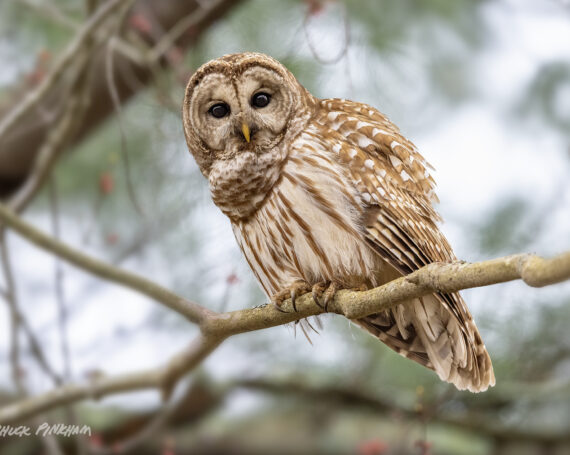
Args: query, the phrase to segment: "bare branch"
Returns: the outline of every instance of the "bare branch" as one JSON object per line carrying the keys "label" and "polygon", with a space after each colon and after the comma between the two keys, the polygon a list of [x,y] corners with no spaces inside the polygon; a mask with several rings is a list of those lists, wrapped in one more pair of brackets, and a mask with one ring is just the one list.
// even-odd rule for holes
{"label": "bare branch", "polygon": [[23,369],[21,365],[19,335],[19,331],[22,320],[19,310],[15,288],[15,284],[5,234],[0,231],[0,260],[2,271],[6,284],[6,301],[10,315],[10,356],[11,372],[13,381],[19,396],[25,396],[25,385],[23,379]]}
{"label": "bare branch", "polygon": [[128,149],[121,104],[119,92],[117,88],[115,78],[116,72],[114,68],[114,45],[119,36],[119,28],[123,23],[128,12],[128,8],[123,8],[115,25],[115,31],[112,37],[107,44],[104,61],[105,69],[105,79],[109,90],[109,94],[116,114],[120,135],[121,149],[121,153],[123,164],[123,168],[127,191],[130,200],[137,213],[144,218],[144,213],[136,195],[131,174],[131,168]]}
{"label": "bare branch", "polygon": [[[11,316],[11,337],[10,358],[12,366],[12,376],[20,398],[26,397],[27,393],[27,388],[24,379],[24,370],[21,363],[20,350],[20,345],[18,335],[20,326],[24,327],[29,339],[34,355],[38,356],[38,360],[43,362],[48,365],[40,348],[38,351],[38,346],[34,346],[36,340],[31,330],[19,309],[16,294],[14,281],[4,232],[0,232],[0,259],[7,287],[6,299]],[[63,455],[60,445],[54,435],[49,435],[41,442],[46,452],[51,455]],[[38,425],[42,417],[35,413],[34,420]]]}
{"label": "bare branch", "polygon": [[44,233],[24,221],[4,205],[0,203],[0,219],[20,234],[36,245],[97,276],[123,285],[150,297],[183,315],[193,322],[198,323],[208,314],[213,313],[195,303],[191,302],[161,286],[143,277],[112,266],[102,261],[87,255]]}
{"label": "bare branch", "polygon": [[[60,349],[63,362],[63,371],[62,376],[67,382],[71,377],[71,361],[67,330],[67,322],[68,318],[65,300],[64,283],[64,274],[61,260],[56,255],[54,266],[54,281],[58,328],[60,341]],[[60,235],[59,210],[57,187],[56,181],[51,177],[49,184],[49,198],[51,217],[52,230],[54,238],[59,239]]]}
{"label": "bare branch", "polygon": [[86,90],[88,86],[89,69],[88,53],[86,52],[77,58],[78,73],[70,91],[68,98],[57,124],[48,135],[35,160],[33,169],[27,177],[25,182],[9,200],[9,205],[13,210],[20,212],[26,207],[41,188],[51,172],[59,156],[65,147],[87,107]]}
{"label": "bare branch", "polygon": [[185,17],[182,18],[160,39],[149,53],[149,59],[152,61],[157,61],[178,41],[180,37],[192,27],[205,19],[211,12],[219,7],[223,5],[223,0],[210,0],[205,6],[200,2],[200,7]]}
{"label": "bare branch", "polygon": [[[327,402],[344,406],[348,405],[363,408],[385,415],[396,413],[412,419],[420,416],[416,410],[403,408],[385,398],[350,388],[328,385],[315,387],[296,381],[279,381],[263,379],[246,379],[236,381],[229,384],[226,389],[226,394],[234,388],[244,388],[277,395],[294,396],[314,402]],[[488,416],[479,416],[471,414],[467,416],[460,415],[436,413],[430,417],[430,421],[441,423],[484,434],[495,439],[545,443],[560,443],[570,441],[570,434],[563,432],[531,431],[506,425],[503,423],[491,421]]]}
{"label": "bare branch", "polygon": [[[225,0],[216,2],[216,7],[206,9],[191,1],[165,0],[158,2],[137,0],[129,14],[129,19],[121,31],[121,36],[114,39],[116,49],[114,61],[115,79],[121,103],[125,103],[143,90],[156,84],[156,72],[160,70],[170,70],[177,61],[165,57],[151,62],[147,57],[147,51],[182,18],[199,9],[206,12],[193,26],[191,33],[184,33],[175,44],[177,52],[184,52],[198,41],[210,25],[241,4],[241,0]],[[0,138],[0,196],[9,196],[20,187],[32,169],[35,158],[53,128],[52,123],[55,116],[67,102],[66,88],[70,86],[67,79],[68,70],[64,69],[56,82],[50,75],[52,71],[45,73],[42,67],[40,76],[44,82],[46,77],[54,80],[53,86],[29,108],[25,114]],[[91,68],[91,81],[87,94],[91,104],[69,141],[68,146],[79,144],[115,111],[105,81],[105,54],[102,48],[90,52]],[[14,114],[14,104],[19,105],[42,84],[31,86],[18,83],[0,106],[0,125]],[[113,12],[110,17],[102,21],[84,42],[92,41],[97,47],[109,38],[109,25],[117,13]],[[54,1],[36,2],[42,14],[51,15]],[[80,34],[86,25],[78,22],[76,28]],[[150,35],[144,30],[147,26],[157,33]],[[132,51],[124,52],[127,42],[131,44]],[[94,3],[107,5],[109,0]],[[74,57],[70,63],[75,67],[76,61]],[[57,66],[58,56],[51,67]],[[209,7],[215,2],[207,1]],[[78,50],[77,55],[81,56],[83,52]],[[46,14],[42,9],[49,9]]]}
{"label": "bare branch", "polygon": [[[339,291],[329,306],[329,312],[341,314],[350,319],[358,319],[393,307],[400,302],[437,292],[445,293],[521,279],[530,286],[540,287],[570,279],[570,251],[551,259],[544,259],[534,255],[520,254],[477,263],[455,262],[450,264],[442,263],[432,263],[407,276],[368,291]],[[286,301],[283,312],[268,306],[219,314],[187,300],[145,278],[110,265],[85,254],[42,232],[24,221],[4,205],[0,203],[0,219],[24,237],[41,248],[51,252],[93,274],[128,287],[152,298],[185,316],[191,321],[200,324],[204,332],[226,337],[239,333],[267,328],[292,322],[311,316],[321,314],[325,311],[313,302],[310,292],[297,299],[297,312],[293,311],[290,301]]]}
{"label": "bare branch", "polygon": [[188,349],[176,355],[163,367],[110,377],[97,377],[88,384],[80,385],[69,384],[55,389],[42,395],[10,404],[0,409],[0,424],[21,421],[51,409],[85,399],[99,399],[105,396],[119,393],[130,392],[147,389],[156,389],[166,391],[170,395],[171,388],[179,378],[194,368],[218,346],[220,342],[198,336]]}
{"label": "bare branch", "polygon": [[[58,9],[56,5],[48,1],[37,2],[32,0],[20,0],[21,4],[60,25],[75,32],[81,31],[81,25]],[[139,65],[147,64],[147,58],[143,53],[123,39],[117,36],[115,36],[110,44],[117,52]],[[97,30],[94,36],[99,40],[103,40],[105,30]]]}
{"label": "bare branch", "polygon": [[[534,255],[520,254],[476,263],[456,262],[448,264],[444,263],[432,263],[405,277],[400,278],[373,289],[361,292],[343,290],[338,292],[328,308],[329,312],[340,314],[350,319],[357,319],[392,308],[401,302],[437,292],[446,293],[521,279],[530,286],[540,287],[570,279],[570,251],[550,259],[544,259]],[[278,311],[272,306],[268,306],[218,314],[204,320],[202,330],[208,333],[224,334],[225,336],[277,326],[311,316],[323,313],[323,309],[313,302],[311,294],[307,293],[296,300],[297,313],[293,311],[288,299],[282,308],[287,312]]]}

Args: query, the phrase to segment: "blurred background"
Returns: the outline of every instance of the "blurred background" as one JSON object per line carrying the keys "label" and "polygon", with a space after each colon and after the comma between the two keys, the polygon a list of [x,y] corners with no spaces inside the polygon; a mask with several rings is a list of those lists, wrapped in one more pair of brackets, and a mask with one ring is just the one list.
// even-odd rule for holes
{"label": "blurred background", "polygon": [[[83,0],[4,0],[0,10],[0,196],[38,228],[112,264],[140,273],[217,312],[245,308],[266,302],[237,247],[228,222],[210,200],[207,185],[185,146],[180,109],[186,80],[199,65],[223,54],[248,50],[267,53],[283,62],[316,97],[342,97],[368,103],[388,115],[434,166],[444,230],[460,259],[476,261],[525,251],[550,256],[570,249],[570,3],[566,0],[239,0]],[[343,318],[323,316],[323,329],[309,341],[292,326],[279,327],[232,337],[181,383],[167,409],[157,391],[121,394],[52,411],[33,420],[90,425],[93,435],[79,438],[0,437],[1,454],[116,453],[165,454],[448,454],[453,455],[570,454],[570,282],[537,290],[515,282],[463,292],[494,362],[498,386],[481,395],[459,392],[427,370],[399,356]],[[198,330],[177,314],[141,296],[67,265],[7,230],[3,235],[0,319],[0,407],[25,395],[37,395],[64,383],[86,383],[94,378],[156,367],[187,346]]]}

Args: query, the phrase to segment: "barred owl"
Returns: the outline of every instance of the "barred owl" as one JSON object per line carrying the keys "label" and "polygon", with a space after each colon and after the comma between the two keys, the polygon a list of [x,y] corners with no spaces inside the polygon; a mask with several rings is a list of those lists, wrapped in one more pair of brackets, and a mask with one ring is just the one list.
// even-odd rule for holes
{"label": "barred owl", "polygon": [[[440,219],[432,204],[437,201],[429,165],[416,149],[382,113],[367,105],[342,99],[318,99],[311,95],[282,64],[265,54],[241,53],[224,56],[207,63],[197,70],[188,82],[183,108],[183,122],[187,144],[201,171],[208,181],[213,201],[230,220],[237,241],[254,274],[267,295],[278,305],[286,297],[310,290],[318,303],[325,304],[338,288],[371,288],[408,274],[434,261],[453,261],[455,257],[449,244],[436,225]],[[438,293],[401,304],[393,309],[353,321],[397,352],[435,371],[441,379],[474,392],[483,391],[495,383],[491,361],[467,306],[459,293],[443,294]]]}

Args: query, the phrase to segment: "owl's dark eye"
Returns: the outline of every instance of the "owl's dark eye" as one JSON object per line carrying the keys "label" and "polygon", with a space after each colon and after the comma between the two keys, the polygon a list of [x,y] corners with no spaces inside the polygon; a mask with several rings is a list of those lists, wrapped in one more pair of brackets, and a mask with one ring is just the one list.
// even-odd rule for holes
{"label": "owl's dark eye", "polygon": [[271,95],[268,94],[263,92],[261,92],[253,95],[251,102],[252,106],[258,108],[262,108],[268,105],[271,99]]}
{"label": "owl's dark eye", "polygon": [[229,106],[225,103],[219,103],[210,107],[209,112],[210,114],[216,118],[222,118],[229,114],[230,110]]}

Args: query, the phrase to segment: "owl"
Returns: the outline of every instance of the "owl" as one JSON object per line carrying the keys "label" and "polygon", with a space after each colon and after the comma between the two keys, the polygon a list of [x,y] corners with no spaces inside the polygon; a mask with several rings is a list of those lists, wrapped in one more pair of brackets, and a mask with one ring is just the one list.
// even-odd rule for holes
{"label": "owl", "polygon": [[[183,107],[183,125],[188,148],[208,181],[213,201],[230,220],[236,239],[251,269],[268,297],[278,306],[286,299],[312,290],[316,303],[326,306],[338,289],[363,289],[375,287],[412,272],[434,261],[450,262],[456,259],[448,242],[436,225],[441,219],[432,206],[437,200],[429,165],[412,144],[387,117],[371,106],[343,99],[319,99],[310,94],[282,64],[267,55],[255,53],[241,53],[222,56],[203,65],[191,76],[186,89]],[[431,369],[443,380],[473,392],[483,391],[495,383],[491,360],[466,304],[459,293],[437,293],[400,304],[393,309],[352,321],[398,353]]]}

